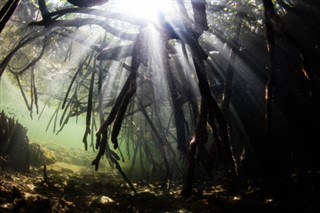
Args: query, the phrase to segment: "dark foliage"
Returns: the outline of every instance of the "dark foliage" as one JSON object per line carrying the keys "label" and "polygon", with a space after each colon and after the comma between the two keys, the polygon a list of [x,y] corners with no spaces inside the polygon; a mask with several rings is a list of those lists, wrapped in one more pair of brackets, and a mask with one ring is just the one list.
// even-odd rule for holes
{"label": "dark foliage", "polygon": [[9,118],[3,111],[0,114],[0,147],[1,167],[21,172],[29,172],[29,141],[27,135],[27,129],[21,125],[18,121],[13,118]]}

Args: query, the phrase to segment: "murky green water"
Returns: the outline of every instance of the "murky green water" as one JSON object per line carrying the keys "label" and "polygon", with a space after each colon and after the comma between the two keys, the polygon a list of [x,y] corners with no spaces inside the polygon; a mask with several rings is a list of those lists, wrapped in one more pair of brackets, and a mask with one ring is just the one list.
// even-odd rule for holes
{"label": "murky green water", "polygon": [[[12,84],[11,83],[9,78],[5,73],[0,80],[0,111],[4,110],[6,114],[11,117],[15,117],[20,123],[28,129],[28,135],[30,142],[51,143],[56,143],[60,145],[69,146],[85,149],[82,140],[85,128],[85,117],[83,116],[78,117],[78,121],[74,118],[70,118],[69,122],[59,134],[53,133],[53,121],[46,132],[46,129],[55,109],[54,107],[46,107],[39,120],[39,114],[33,113],[33,119],[31,119],[30,114],[26,106],[19,88]],[[44,104],[40,99],[39,104],[39,112],[43,108]],[[56,131],[58,131],[60,127],[57,124]]]}

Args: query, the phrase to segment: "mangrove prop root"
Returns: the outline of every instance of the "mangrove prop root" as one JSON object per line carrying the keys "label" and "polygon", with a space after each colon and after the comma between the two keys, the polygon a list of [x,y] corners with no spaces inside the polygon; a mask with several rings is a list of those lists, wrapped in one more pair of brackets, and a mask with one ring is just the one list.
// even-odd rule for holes
{"label": "mangrove prop root", "polygon": [[266,30],[266,39],[268,54],[268,67],[267,71],[268,79],[266,84],[265,95],[266,106],[265,123],[267,136],[268,136],[270,129],[270,125],[272,110],[272,97],[274,80],[275,64],[275,48],[274,31],[272,21],[272,17],[274,13],[274,11],[273,4],[271,0],[263,0],[264,10],[264,23]]}
{"label": "mangrove prop root", "polygon": [[207,20],[206,9],[206,1],[204,0],[191,0],[191,1],[193,12],[194,19],[198,26],[200,26],[202,30],[207,30],[209,29]]}
{"label": "mangrove prop root", "polygon": [[[121,130],[116,130],[116,129],[121,127],[123,116],[121,113],[125,113],[126,109],[127,109],[128,103],[135,91],[136,83],[135,84],[136,78],[136,73],[141,63],[140,58],[141,60],[140,53],[140,48],[139,50],[141,39],[138,37],[135,43],[134,53],[132,58],[131,67],[130,73],[122,89],[119,94],[111,111],[108,117],[104,122],[99,129],[96,134],[96,148],[99,147],[99,151],[95,159],[92,163],[93,166],[94,164],[97,171],[97,169],[101,158],[105,151],[108,138],[107,137],[107,129],[110,124],[114,121],[117,115],[117,122],[115,128],[117,128],[113,131],[113,140],[117,132]],[[120,109],[124,111],[119,114],[118,113]],[[118,146],[115,144],[115,148]]]}
{"label": "mangrove prop root", "polygon": [[23,89],[22,90],[22,86],[20,82],[19,75],[17,74],[15,74],[16,79],[21,93],[23,97],[25,103],[29,111],[31,108],[29,104]]}
{"label": "mangrove prop root", "polygon": [[140,104],[142,114],[144,115],[151,128],[159,143],[159,147],[161,152],[160,152],[164,161],[165,166],[167,170],[167,177],[171,177],[171,173],[169,164],[166,153],[164,149],[164,141],[161,136],[157,129],[153,123],[151,119],[145,109],[144,109],[142,104],[140,100],[138,98],[139,106]]}
{"label": "mangrove prop root", "polygon": [[43,169],[43,178],[45,183],[46,183],[50,182],[48,180],[47,171],[46,164],[44,164]]}
{"label": "mangrove prop root", "polygon": [[208,112],[207,106],[206,99],[204,96],[201,100],[200,112],[198,118],[197,117],[197,122],[195,130],[194,135],[191,141],[190,149],[188,157],[188,166],[187,171],[186,182],[184,188],[182,192],[182,195],[188,197],[191,195],[193,182],[194,174],[195,160],[195,156],[197,148],[200,144],[204,144],[207,140],[208,138],[208,134],[206,129],[207,123],[207,110]]}
{"label": "mangrove prop root", "polygon": [[59,106],[52,115],[47,125],[46,130],[47,132],[49,128],[52,121],[55,117],[59,110]]}
{"label": "mangrove prop root", "polygon": [[122,170],[120,165],[117,160],[112,157],[110,158],[112,162],[113,163],[115,164],[117,169],[122,176],[125,181],[127,182],[131,189],[135,194],[137,193],[135,188],[128,178],[126,176]]}
{"label": "mangrove prop root", "polygon": [[[223,143],[225,143],[227,158],[231,160],[232,166],[231,170],[233,174],[237,174],[237,169],[235,161],[231,150],[231,146],[228,139],[228,127],[227,122],[224,117],[222,112],[219,107],[212,95],[206,74],[204,65],[203,60],[199,57],[193,51],[193,59],[195,68],[199,82],[199,88],[202,99],[201,100],[201,106],[200,113],[197,120],[197,123],[193,139],[192,140],[188,158],[189,162],[187,173],[187,177],[184,189],[181,193],[185,196],[191,196],[193,178],[194,174],[194,161],[195,153],[197,149],[197,144],[204,143],[207,141],[208,137],[206,130],[208,119],[209,114],[211,119],[215,118],[218,124]],[[209,121],[212,125],[213,120]]]}
{"label": "mangrove prop root", "polygon": [[73,85],[78,75],[82,70],[84,64],[87,59],[85,59],[79,66],[70,83],[65,96],[62,106],[62,110],[64,108],[70,92]]}
{"label": "mangrove prop root", "polygon": [[130,76],[129,76],[119,95],[116,100],[114,105],[108,117],[98,130],[96,134],[96,148],[99,148],[99,151],[97,155],[95,160],[92,163],[92,165],[95,165],[97,171],[99,162],[105,151],[106,146],[108,138],[107,137],[107,131],[108,127],[114,120],[116,116],[122,102],[125,96],[130,84]]}
{"label": "mangrove prop root", "polygon": [[136,159],[137,153],[138,148],[139,148],[138,144],[136,144],[135,147],[132,148],[134,149],[132,158],[131,163],[132,161],[131,166],[129,172],[129,174],[132,174],[134,170],[135,166]]}
{"label": "mangrove prop root", "polygon": [[59,126],[60,124],[60,126],[62,125],[64,120],[65,120],[65,118],[67,111],[70,106],[71,104],[72,106],[72,103],[76,98],[74,94],[70,99],[66,106],[65,105],[64,110],[60,118]]}
{"label": "mangrove prop root", "polygon": [[[131,85],[130,88],[124,98],[123,102],[122,102],[113,125],[113,129],[111,135],[111,140],[114,145],[114,148],[117,149],[118,147],[118,142],[117,138],[119,134],[126,110],[131,98],[134,94],[136,90],[136,86],[135,85]],[[131,81],[135,82],[135,78]]]}
{"label": "mangrove prop root", "polygon": [[114,145],[115,150],[118,146],[118,142],[117,138],[119,134],[124,117],[126,111],[129,103],[133,95],[135,94],[136,90],[136,81],[137,71],[140,65],[140,58],[134,55],[132,60],[131,67],[131,72],[128,79],[130,81],[128,89],[122,101],[115,120],[113,126],[113,128],[111,136],[111,140]]}
{"label": "mangrove prop root", "polygon": [[[91,129],[93,132],[95,128],[96,130],[96,123],[95,119],[94,112],[92,112],[92,120],[91,125]],[[95,152],[94,143],[94,134],[91,134],[91,142],[90,147],[92,147],[93,152]]]}
{"label": "mangrove prop root", "polygon": [[199,81],[199,87],[202,98],[206,96],[206,102],[208,106],[208,116],[215,119],[218,125],[219,129],[218,129],[221,136],[221,140],[225,146],[224,146],[226,150],[225,149],[226,158],[230,160],[231,164],[231,173],[235,176],[237,173],[237,167],[235,159],[232,152],[232,148],[229,139],[229,131],[228,124],[218,104],[212,95],[210,91],[211,91],[210,88],[206,74],[204,65],[203,60],[195,56],[193,56],[195,63],[196,70]]}
{"label": "mangrove prop root", "polygon": [[2,8],[0,12],[0,34],[4,28],[6,24],[9,20],[10,18],[13,14],[17,7],[20,2],[20,0],[8,0],[7,2]]}
{"label": "mangrove prop root", "polygon": [[32,95],[32,99],[36,107],[36,111],[37,115],[39,113],[38,98],[36,85],[35,80],[35,70],[34,68],[36,67],[32,66],[31,69],[31,87]]}
{"label": "mangrove prop root", "polygon": [[92,162],[92,165],[95,165],[95,170],[97,171],[99,167],[99,164],[100,160],[104,153],[106,149],[107,143],[107,138],[108,136],[107,131],[106,129],[102,135],[102,139],[100,134],[99,136],[98,134],[97,139],[97,140],[101,140],[103,142],[100,145],[99,151],[96,157]]}
{"label": "mangrove prop root", "polygon": [[170,91],[173,104],[174,118],[175,118],[176,132],[178,145],[178,149],[183,152],[186,152],[186,139],[185,120],[184,114],[182,108],[182,106],[178,98],[178,94],[177,89],[175,83],[175,79],[169,64],[168,65],[167,56],[166,58],[166,66],[167,72],[166,72]]}
{"label": "mangrove prop root", "polygon": [[88,98],[87,110],[86,117],[86,128],[83,139],[83,142],[85,146],[85,150],[87,150],[88,145],[87,144],[87,137],[89,133],[90,135],[90,127],[91,117],[92,107],[93,91],[94,83],[95,73],[95,69],[93,69],[91,78],[89,91]]}

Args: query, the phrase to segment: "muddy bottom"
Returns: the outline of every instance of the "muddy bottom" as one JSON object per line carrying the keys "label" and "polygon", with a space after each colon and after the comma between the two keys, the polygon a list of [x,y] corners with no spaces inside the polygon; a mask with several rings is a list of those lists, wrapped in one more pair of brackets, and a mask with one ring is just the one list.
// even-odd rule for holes
{"label": "muddy bottom", "polygon": [[187,199],[180,196],[181,190],[181,185],[172,183],[169,190],[163,188],[161,183],[155,181],[151,183],[142,181],[132,183],[136,187],[137,193],[132,192],[129,187],[117,173],[106,174],[99,172],[90,171],[75,165],[69,165],[62,162],[58,162],[47,167],[48,178],[45,182],[41,169],[28,174],[11,173],[7,171],[1,171],[0,182],[0,210],[3,212],[209,212],[213,211],[220,212],[224,212],[241,200],[241,197],[225,197],[225,190],[220,186],[210,187],[205,191],[195,191],[194,195]]}
{"label": "muddy bottom", "polygon": [[[46,166],[46,176],[44,172],[44,167],[32,168],[29,173],[19,173],[0,169],[0,212],[127,212],[215,212],[219,213],[232,212],[238,213],[243,212],[308,212],[320,213],[320,192],[319,194],[320,171],[310,172],[304,176],[292,175],[291,183],[278,189],[277,193],[270,194],[263,191],[253,183],[249,183],[241,190],[236,189],[237,184],[225,184],[204,180],[195,180],[191,197],[186,198],[181,195],[183,182],[173,181],[169,184],[164,185],[162,180],[157,180],[129,178],[136,189],[136,193],[134,193],[116,169],[107,169],[103,168],[96,171],[82,163],[75,164],[71,158],[57,156],[54,163]],[[73,149],[71,155],[65,151],[56,151],[55,153],[66,153],[65,156],[76,156]],[[85,157],[79,155],[77,162]]]}
{"label": "muddy bottom", "polygon": [[133,183],[138,193],[133,193],[116,172],[107,174],[90,171],[79,166],[71,165],[60,162],[47,167],[48,178],[45,182],[42,172],[40,169],[27,174],[22,174],[5,171],[1,171],[0,180],[0,212],[282,212],[286,210],[291,210],[291,212],[298,212],[302,209],[305,212],[319,212],[319,194],[310,194],[292,195],[282,202],[271,197],[263,197],[258,188],[248,190],[241,195],[232,195],[224,189],[222,185],[209,186],[205,183],[201,185],[196,185],[197,190],[193,190],[193,194],[189,199],[185,198],[180,195],[182,189],[180,183],[172,183],[169,190],[163,189],[162,184],[155,181],[151,183],[142,181]]}

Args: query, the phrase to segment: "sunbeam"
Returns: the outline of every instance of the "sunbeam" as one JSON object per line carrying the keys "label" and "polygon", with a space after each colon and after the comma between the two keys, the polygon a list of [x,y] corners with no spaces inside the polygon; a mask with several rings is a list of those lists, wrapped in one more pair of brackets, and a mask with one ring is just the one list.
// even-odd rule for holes
{"label": "sunbeam", "polygon": [[[320,209],[315,204],[319,190],[312,185],[319,185],[319,151],[315,148],[320,135],[316,124],[320,119],[319,30],[320,4],[315,0],[259,0],[23,0],[2,0],[0,6],[0,212],[56,211],[61,212],[102,212],[107,209],[111,212],[222,212],[233,209],[244,212],[291,210],[302,212]],[[17,172],[29,172],[25,176]]]}
{"label": "sunbeam", "polygon": [[118,11],[126,15],[134,16],[132,17],[143,19],[152,22],[156,21],[159,17],[159,15],[165,16],[169,15],[173,15],[176,8],[176,1],[168,0],[139,0],[135,1],[129,0],[114,0],[110,2],[110,7],[112,7],[114,11]]}

